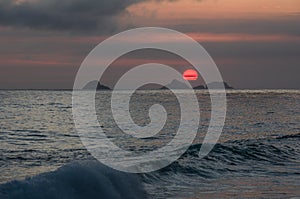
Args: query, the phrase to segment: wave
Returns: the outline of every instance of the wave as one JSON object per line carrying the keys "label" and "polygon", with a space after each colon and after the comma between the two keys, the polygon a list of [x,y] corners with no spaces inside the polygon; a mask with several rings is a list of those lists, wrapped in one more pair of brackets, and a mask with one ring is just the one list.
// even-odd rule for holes
{"label": "wave", "polygon": [[120,172],[109,168],[96,161],[84,161],[80,162],[74,162],[66,165],[52,172],[45,173],[19,181],[13,181],[0,185],[0,199],[59,199],[92,199],[96,198],[119,199],[135,199],[146,198],[146,193],[143,188],[140,177],[137,175]]}
{"label": "wave", "polygon": [[[293,175],[300,172],[296,170],[281,170],[277,167],[284,167],[288,165],[299,165],[300,161],[300,151],[298,147],[299,137],[290,135],[289,138],[297,138],[291,142],[286,143],[281,140],[276,139],[265,139],[259,140],[255,139],[251,140],[241,140],[231,141],[220,144],[216,144],[213,150],[205,157],[201,159],[197,156],[201,147],[201,144],[192,145],[181,158],[174,162],[170,165],[158,171],[142,175],[145,182],[148,183],[152,183],[157,180],[174,181],[174,177],[179,181],[187,180],[189,176],[197,176],[203,179],[212,179],[221,177],[225,175],[251,173],[254,175],[264,175],[269,173],[273,173],[277,175]],[[168,178],[174,176],[170,179]]]}
{"label": "wave", "polygon": [[[50,199],[58,199],[62,198],[67,199],[111,198],[115,199],[122,198],[126,199],[145,198],[149,196],[142,185],[153,187],[154,192],[163,184],[176,184],[192,186],[200,182],[199,178],[205,180],[214,179],[228,175],[243,175],[251,173],[251,176],[264,176],[270,174],[277,176],[286,175],[286,176],[299,174],[298,166],[300,162],[299,134],[295,134],[275,138],[265,139],[239,140],[216,144],[214,148],[209,155],[201,159],[197,156],[202,144],[194,144],[176,161],[170,165],[158,171],[140,175],[123,173],[109,168],[96,161],[85,161],[70,163],[52,172],[45,173],[19,181],[14,181],[0,185],[0,199],[37,199],[41,198]],[[281,168],[286,168],[290,169],[278,169]]]}
{"label": "wave", "polygon": [[283,139],[296,138],[300,138],[300,133],[296,134],[293,134],[281,136],[276,138],[277,139]]}
{"label": "wave", "polygon": [[[228,189],[231,191],[237,187],[236,192],[243,190],[239,183],[245,184],[249,182],[249,187],[253,186],[256,179],[263,179],[267,178],[274,179],[280,179],[279,183],[284,182],[284,179],[290,179],[292,183],[298,182],[300,158],[299,137],[290,135],[288,139],[279,139],[275,138],[265,139],[255,139],[228,141],[228,142],[216,144],[213,150],[205,157],[201,159],[198,156],[201,144],[192,145],[182,157],[170,165],[158,171],[141,175],[149,196],[155,198],[165,198],[168,196],[178,198],[187,198],[186,195],[192,192],[197,194],[198,199],[200,190],[204,190],[204,196],[208,189],[213,196],[206,198],[217,198],[213,194],[216,189],[218,193],[226,192],[226,186],[231,187],[230,183],[235,182],[234,187]],[[259,190],[259,185],[249,189],[255,189]],[[229,179],[230,179],[228,184],[225,182]],[[194,198],[193,193],[190,198]]]}

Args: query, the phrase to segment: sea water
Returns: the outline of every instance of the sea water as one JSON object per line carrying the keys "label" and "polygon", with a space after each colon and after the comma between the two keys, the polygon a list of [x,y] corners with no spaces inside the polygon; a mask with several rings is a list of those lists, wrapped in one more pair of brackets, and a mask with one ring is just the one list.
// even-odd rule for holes
{"label": "sea water", "polygon": [[[64,91],[2,90],[0,96],[0,199],[17,198],[23,199],[48,198],[54,199],[63,198],[204,198],[287,198],[300,197],[300,91],[294,90],[233,90],[227,91],[227,115],[225,125],[221,137],[211,153],[203,159],[198,158],[198,154],[203,138],[206,133],[210,118],[210,99],[207,91],[196,91],[199,102],[201,117],[197,136],[192,146],[176,161],[164,168],[154,172],[143,174],[130,174],[114,170],[96,161],[82,144],[74,126],[72,111],[72,91]],[[154,137],[140,140],[130,137],[122,132],[115,123],[112,116],[109,103],[111,95],[111,91],[98,91],[96,97],[96,105],[98,120],[104,130],[107,137],[124,150],[142,152],[154,150],[170,142],[176,133],[180,120],[180,109],[175,96],[169,91],[149,91],[137,91],[132,97],[130,104],[131,114],[134,122],[139,125],[144,126],[150,123],[148,112],[150,106],[157,103],[163,105],[167,112],[168,119],[162,131]]]}

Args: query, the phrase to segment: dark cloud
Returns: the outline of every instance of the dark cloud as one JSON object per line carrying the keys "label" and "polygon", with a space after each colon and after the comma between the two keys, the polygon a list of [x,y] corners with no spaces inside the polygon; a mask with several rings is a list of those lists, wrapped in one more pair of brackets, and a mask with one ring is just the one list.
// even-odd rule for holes
{"label": "dark cloud", "polygon": [[[0,0],[0,26],[18,26],[38,29],[61,30],[68,30],[87,33],[95,31],[98,33],[103,32],[109,33],[119,31],[120,25],[124,28],[132,26],[129,21],[123,20],[121,25],[118,20],[126,15],[126,8],[131,5],[141,2],[150,0],[34,0],[20,1],[23,3],[16,3],[16,0]],[[264,17],[244,18],[221,19],[216,18],[212,19],[190,19],[182,21],[177,21],[175,25],[169,25],[173,23],[166,22],[164,26],[185,32],[202,32],[225,33],[269,34],[279,34],[300,35],[300,27],[298,24],[300,20],[300,13],[292,13],[288,15]],[[166,1],[177,1],[179,0],[151,0],[157,2]],[[155,27],[155,19],[153,24]]]}
{"label": "dark cloud", "polygon": [[0,0],[0,25],[11,26],[21,26],[33,28],[43,29],[66,30],[76,30],[83,31],[98,30],[107,32],[117,27],[117,22],[116,17],[123,13],[128,6],[139,2],[143,0],[62,0],[23,1],[20,4],[13,0]]}

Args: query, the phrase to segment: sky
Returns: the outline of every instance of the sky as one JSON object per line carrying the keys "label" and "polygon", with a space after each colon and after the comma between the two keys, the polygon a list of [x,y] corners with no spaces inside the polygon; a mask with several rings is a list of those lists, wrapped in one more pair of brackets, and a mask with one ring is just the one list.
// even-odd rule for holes
{"label": "sky", "polygon": [[[300,89],[300,0],[253,0],[249,1],[233,0],[62,0],[0,0],[0,89],[72,89],[76,75],[81,63],[90,51],[103,40],[122,31],[134,28],[150,26],[169,28],[185,33],[200,43],[208,52],[216,63],[225,81],[236,88],[245,89]],[[190,67],[186,61],[175,55],[155,50],[144,50],[130,53],[121,57],[112,64],[101,81],[108,86],[112,86],[122,74],[131,68],[140,64],[152,62],[167,64],[182,72]],[[202,84],[199,82],[193,84]]]}

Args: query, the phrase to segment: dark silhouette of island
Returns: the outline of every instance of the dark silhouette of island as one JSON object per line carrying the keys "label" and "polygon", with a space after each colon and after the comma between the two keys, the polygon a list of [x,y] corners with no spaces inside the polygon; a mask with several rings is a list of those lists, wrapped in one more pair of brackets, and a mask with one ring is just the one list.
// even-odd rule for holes
{"label": "dark silhouette of island", "polygon": [[[223,84],[225,89],[235,89],[227,83],[225,82],[212,82],[214,83],[210,83],[207,85],[201,85],[193,87],[194,90],[203,90],[208,89],[208,87],[215,89],[222,89],[222,84]],[[168,86],[175,89],[188,89],[188,88],[184,83],[177,80],[173,80],[171,83],[165,86],[161,87],[162,90],[168,89]]]}
{"label": "dark silhouette of island", "polygon": [[111,90],[109,87],[101,84],[97,81],[95,80],[96,81],[92,81],[85,85],[83,89],[84,90],[96,90],[94,89],[101,90]]}
{"label": "dark silhouette of island", "polygon": [[[189,88],[186,84],[182,82],[177,80],[173,80],[171,83],[164,86],[163,86],[156,84],[149,84],[141,86],[138,90],[166,90],[170,89],[168,87],[175,89],[189,89]],[[222,89],[222,87],[226,89],[235,89],[227,83],[225,82],[213,82],[206,85],[201,85],[193,87],[194,90],[205,90],[209,88],[216,89]],[[101,90],[111,90],[111,88],[107,86],[101,84],[97,81],[92,81],[90,82],[84,86],[83,90],[96,90],[94,89]],[[221,85],[223,84],[224,86]]]}
{"label": "dark silhouette of island", "polygon": [[193,88],[196,90],[202,90],[207,89],[207,87],[203,85],[200,85]]}
{"label": "dark silhouette of island", "polygon": [[184,83],[177,80],[173,80],[172,82],[160,88],[160,89],[165,90],[170,88],[179,89],[187,89],[190,87],[186,87],[188,86]]}

